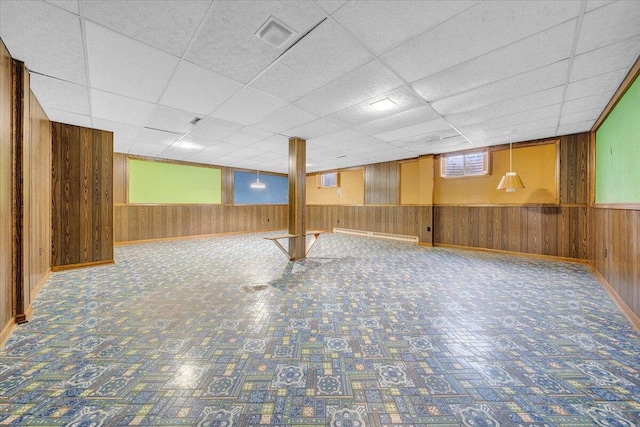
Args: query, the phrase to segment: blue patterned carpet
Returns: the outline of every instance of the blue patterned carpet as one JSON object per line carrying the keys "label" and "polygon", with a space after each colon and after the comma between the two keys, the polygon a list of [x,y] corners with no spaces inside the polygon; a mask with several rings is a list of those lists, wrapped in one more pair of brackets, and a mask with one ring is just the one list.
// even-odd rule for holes
{"label": "blue patterned carpet", "polygon": [[262,234],[116,247],[116,265],[53,273],[35,302],[35,318],[18,328],[0,353],[0,425],[68,425],[72,426],[127,425],[269,426],[427,426],[432,425],[515,426],[640,425],[640,338],[585,266],[478,252],[433,248],[346,235],[324,234],[305,261],[290,263]]}

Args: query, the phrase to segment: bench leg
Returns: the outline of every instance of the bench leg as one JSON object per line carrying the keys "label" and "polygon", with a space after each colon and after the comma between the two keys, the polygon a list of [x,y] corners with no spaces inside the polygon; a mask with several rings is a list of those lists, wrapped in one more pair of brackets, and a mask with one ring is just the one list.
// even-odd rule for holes
{"label": "bench leg", "polygon": [[316,242],[318,240],[319,234],[313,234],[313,236],[314,236],[309,245],[306,249],[305,255],[308,254],[312,247]]}
{"label": "bench leg", "polygon": [[282,246],[278,240],[272,240],[281,251],[290,259],[290,256],[287,250]]}

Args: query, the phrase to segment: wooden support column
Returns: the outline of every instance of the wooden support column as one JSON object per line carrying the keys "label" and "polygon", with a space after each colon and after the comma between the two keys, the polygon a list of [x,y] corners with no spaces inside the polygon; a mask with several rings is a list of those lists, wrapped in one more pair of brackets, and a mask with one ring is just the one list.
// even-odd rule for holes
{"label": "wooden support column", "polygon": [[295,137],[289,139],[289,165],[288,186],[289,234],[296,236],[289,238],[289,254],[290,260],[305,259],[306,203],[306,140]]}

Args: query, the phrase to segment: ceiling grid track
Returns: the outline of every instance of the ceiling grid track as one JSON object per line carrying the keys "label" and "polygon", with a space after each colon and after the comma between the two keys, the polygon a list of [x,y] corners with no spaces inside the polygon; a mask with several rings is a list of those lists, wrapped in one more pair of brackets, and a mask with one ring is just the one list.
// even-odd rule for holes
{"label": "ceiling grid track", "polygon": [[580,9],[576,24],[573,42],[569,59],[569,63],[567,68],[567,72],[560,105],[560,111],[558,117],[558,122],[556,126],[555,133],[557,135],[559,130],[562,117],[562,111],[564,107],[565,100],[572,71],[573,61],[574,63],[575,54],[580,36],[583,21],[586,8],[587,0],[582,0],[581,2]]}

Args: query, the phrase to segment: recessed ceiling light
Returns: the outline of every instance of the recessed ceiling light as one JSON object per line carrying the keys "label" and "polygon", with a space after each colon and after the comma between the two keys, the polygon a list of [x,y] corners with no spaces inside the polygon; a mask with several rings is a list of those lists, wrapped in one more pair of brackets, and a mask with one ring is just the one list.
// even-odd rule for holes
{"label": "recessed ceiling light", "polygon": [[370,106],[376,109],[376,110],[383,111],[391,109],[397,106],[397,104],[388,98],[383,99],[370,104]]}
{"label": "recessed ceiling light", "polygon": [[189,141],[181,140],[177,142],[171,147],[175,147],[187,150],[197,150],[206,148],[201,145]]}
{"label": "recessed ceiling light", "polygon": [[254,34],[259,38],[265,41],[271,45],[279,49],[291,38],[295,31],[276,18],[272,16],[260,27],[260,29]]}

